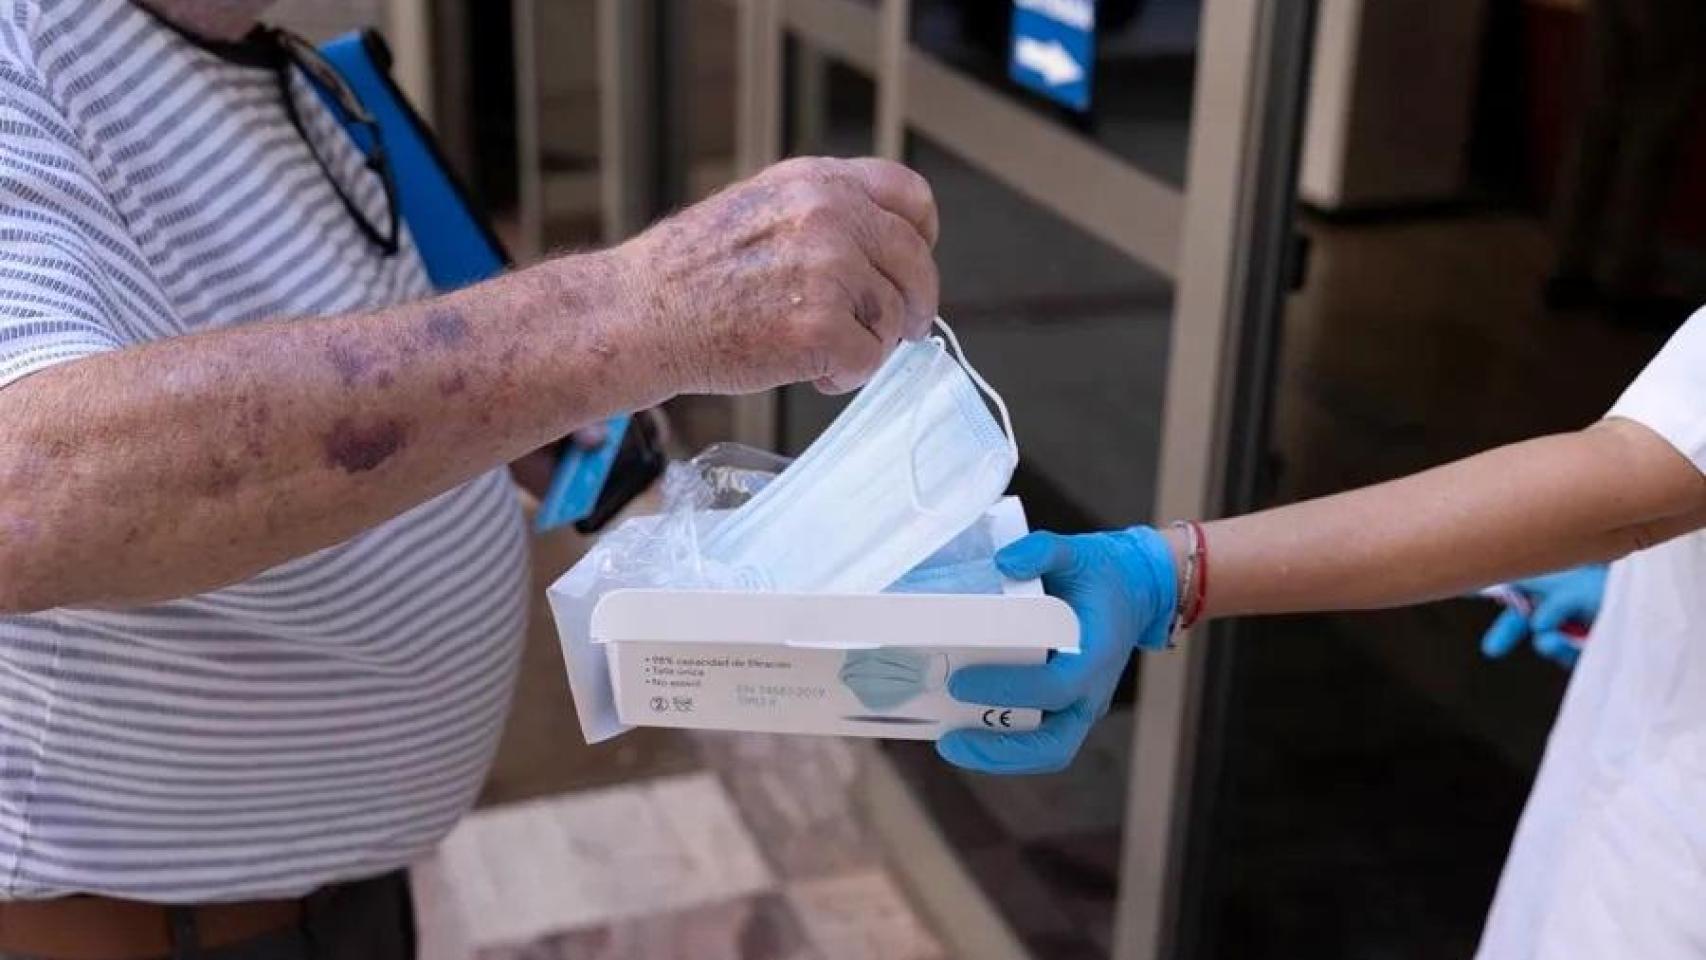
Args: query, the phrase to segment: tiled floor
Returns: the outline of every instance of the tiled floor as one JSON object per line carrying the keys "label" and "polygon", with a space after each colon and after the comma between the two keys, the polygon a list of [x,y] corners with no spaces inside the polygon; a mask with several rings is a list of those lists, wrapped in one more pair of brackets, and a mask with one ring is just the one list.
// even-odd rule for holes
{"label": "tiled floor", "polygon": [[851,788],[865,743],[822,738],[636,730],[593,748],[582,744],[542,588],[583,552],[586,543],[571,532],[535,538],[536,602],[512,715],[480,805],[413,874],[424,960],[946,960],[944,950],[888,868],[854,801]]}
{"label": "tiled floor", "polygon": [[455,893],[455,905],[476,944],[529,943],[549,934],[688,909],[768,891],[776,884],[744,823],[714,774],[702,771],[488,809],[462,823],[444,843],[438,857]]}
{"label": "tiled floor", "polygon": [[[921,918],[844,801],[846,784],[834,778],[808,779],[796,763],[816,773],[852,769],[851,750],[835,740],[809,740],[834,757],[810,756],[812,748],[725,752],[728,738],[706,754],[707,769],[483,809],[469,817],[445,842],[435,858],[416,867],[415,881],[423,935],[423,960],[647,960],[944,960],[944,949]],[[726,784],[758,785],[741,804]]]}
{"label": "tiled floor", "polygon": [[1110,956],[1132,719],[1131,708],[1117,708],[1093,729],[1074,764],[1058,775],[1027,777],[990,777],[944,767],[932,751],[901,743],[885,745],[888,755],[920,797],[985,894],[1039,960],[1088,960]]}
{"label": "tiled floor", "polygon": [[806,937],[800,921],[781,894],[770,892],[750,897],[728,900],[660,917],[637,918],[545,937],[525,946],[495,948],[481,952],[482,960],[624,960],[660,958],[695,960],[815,960],[821,955]]}

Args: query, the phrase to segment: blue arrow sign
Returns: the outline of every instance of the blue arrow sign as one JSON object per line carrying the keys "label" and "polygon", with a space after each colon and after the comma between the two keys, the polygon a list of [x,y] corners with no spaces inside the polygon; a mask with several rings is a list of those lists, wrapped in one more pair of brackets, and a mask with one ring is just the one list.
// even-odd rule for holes
{"label": "blue arrow sign", "polygon": [[1056,102],[1082,112],[1089,110],[1095,43],[1095,0],[1016,0],[1012,23],[1009,74],[1014,81]]}

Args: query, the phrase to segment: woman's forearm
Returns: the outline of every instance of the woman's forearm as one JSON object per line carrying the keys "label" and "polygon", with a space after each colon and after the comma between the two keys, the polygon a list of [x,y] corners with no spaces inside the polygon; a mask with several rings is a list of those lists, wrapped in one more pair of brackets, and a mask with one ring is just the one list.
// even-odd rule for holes
{"label": "woman's forearm", "polygon": [[1415,475],[1355,491],[1208,524],[1209,579],[1204,616],[1216,616],[1387,607],[1451,596],[1487,583],[1622,555],[1706,524],[1706,476],[1658,435],[1630,421],[1608,420],[1583,431],[1514,444]]}

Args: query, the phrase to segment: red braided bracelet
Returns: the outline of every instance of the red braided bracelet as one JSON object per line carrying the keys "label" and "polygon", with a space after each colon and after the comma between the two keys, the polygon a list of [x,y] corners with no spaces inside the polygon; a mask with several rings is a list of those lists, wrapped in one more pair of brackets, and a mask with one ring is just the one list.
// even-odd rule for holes
{"label": "red braided bracelet", "polygon": [[1182,630],[1190,630],[1200,619],[1206,606],[1209,572],[1209,549],[1206,535],[1200,524],[1194,521],[1187,521],[1197,553],[1197,562],[1195,566],[1195,575],[1190,596],[1189,612],[1181,625]]}

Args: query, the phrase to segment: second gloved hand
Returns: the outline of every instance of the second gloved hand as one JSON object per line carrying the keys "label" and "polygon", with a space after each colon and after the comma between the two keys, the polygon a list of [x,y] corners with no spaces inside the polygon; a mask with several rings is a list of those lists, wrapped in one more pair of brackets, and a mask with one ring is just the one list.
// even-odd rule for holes
{"label": "second gloved hand", "polygon": [[940,756],[959,766],[988,773],[1047,773],[1065,768],[1076,754],[1092,724],[1106,712],[1133,648],[1154,649],[1165,647],[1177,599],[1177,573],[1171,547],[1154,529],[1141,528],[1068,537],[1039,531],[1000,550],[995,560],[1004,575],[1016,579],[1042,578],[1046,591],[1070,604],[1080,623],[1080,651],[1076,654],[1053,654],[1047,663],[1035,666],[979,665],[960,669],[949,678],[949,691],[957,700],[994,706],[1042,709],[1046,713],[1038,730],[1006,734],[980,729],[951,730],[936,743]]}
{"label": "second gloved hand", "polygon": [[1572,668],[1579,656],[1579,643],[1564,632],[1564,625],[1573,623],[1590,627],[1598,615],[1609,569],[1603,564],[1593,564],[1557,573],[1516,582],[1510,585],[1533,600],[1534,609],[1528,616],[1515,609],[1506,610],[1485,634],[1482,643],[1483,654],[1492,658],[1504,657],[1526,637],[1532,634],[1534,648],[1538,654],[1566,668]]}

